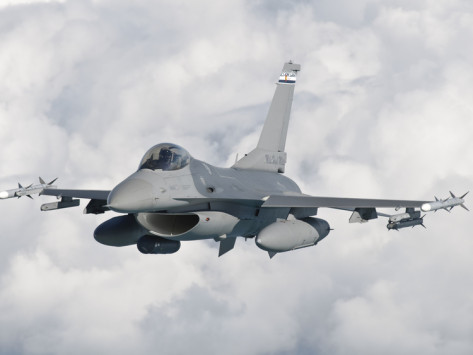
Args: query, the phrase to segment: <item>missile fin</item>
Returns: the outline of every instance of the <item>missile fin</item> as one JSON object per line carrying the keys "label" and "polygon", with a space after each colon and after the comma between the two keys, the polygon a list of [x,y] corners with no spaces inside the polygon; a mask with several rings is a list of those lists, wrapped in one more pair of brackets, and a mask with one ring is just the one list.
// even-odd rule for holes
{"label": "missile fin", "polygon": [[44,184],[42,185],[46,184],[44,180],[40,177],[39,176],[39,180],[40,184]]}
{"label": "missile fin", "polygon": [[450,191],[449,191],[452,198],[456,198],[456,196]]}
{"label": "missile fin", "polygon": [[23,187],[18,181],[18,188],[23,189]]}
{"label": "missile fin", "polygon": [[427,229],[425,225],[423,223],[424,221],[423,220],[426,215],[425,213],[422,217],[420,217],[421,222],[420,225],[426,229]]}
{"label": "missile fin", "polygon": [[48,185],[48,186],[53,184],[58,178],[56,178],[54,179],[46,185]]}
{"label": "missile fin", "polygon": [[31,199],[32,199],[34,198],[30,195],[25,195]]}
{"label": "missile fin", "polygon": [[469,211],[469,210],[464,204],[460,204],[460,206],[464,208],[465,210]]}

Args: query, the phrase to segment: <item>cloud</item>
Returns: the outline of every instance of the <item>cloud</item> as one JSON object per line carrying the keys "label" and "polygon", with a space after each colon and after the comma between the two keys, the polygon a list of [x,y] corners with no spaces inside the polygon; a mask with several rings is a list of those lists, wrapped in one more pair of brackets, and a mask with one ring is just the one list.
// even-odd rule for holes
{"label": "cloud", "polygon": [[12,6],[37,4],[46,3],[62,3],[66,1],[64,0],[1,0],[0,3],[0,7]]}
{"label": "cloud", "polygon": [[[110,189],[135,169],[143,153],[153,144],[169,141],[185,146],[193,156],[219,166],[229,166],[237,153],[247,153],[256,143],[282,63],[290,58],[301,64],[286,148],[288,153],[287,176],[294,178],[306,194],[424,199],[468,191],[472,180],[471,97],[471,6],[466,1],[349,1],[248,2],[236,0],[219,4],[209,0],[197,4],[78,0],[59,2],[0,2],[0,140],[2,144],[1,189],[57,176],[60,187]],[[96,243],[92,235],[95,226],[114,215],[83,216],[80,208],[45,213],[39,211],[40,200],[0,200],[2,223],[0,254],[0,353],[138,353],[161,352],[342,354],[347,352],[382,353],[470,354],[473,350],[470,275],[473,246],[469,233],[469,215],[458,207],[450,215],[442,211],[425,216],[427,230],[420,228],[389,233],[382,218],[362,225],[348,224],[348,212],[321,209],[318,216],[328,220],[334,231],[316,247],[277,255],[272,260],[251,241],[238,240],[234,251],[217,259],[217,244],[212,241],[184,242],[178,254],[159,256],[141,255],[135,247],[111,248]]]}

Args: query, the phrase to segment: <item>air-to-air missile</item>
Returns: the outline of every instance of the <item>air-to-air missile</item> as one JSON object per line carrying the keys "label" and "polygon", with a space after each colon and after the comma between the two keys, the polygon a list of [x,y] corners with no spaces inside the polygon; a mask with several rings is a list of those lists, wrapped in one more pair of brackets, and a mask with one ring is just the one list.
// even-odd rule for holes
{"label": "air-to-air missile", "polygon": [[444,209],[449,212],[452,208],[456,206],[460,206],[467,210],[469,209],[464,205],[464,198],[468,193],[468,192],[461,196],[462,197],[457,197],[450,191],[451,196],[446,199],[442,200],[435,197],[436,201],[432,202],[426,203],[421,206],[421,210],[425,212],[434,211],[441,209]]}
{"label": "air-to-air missile", "polygon": [[33,194],[39,194],[46,188],[50,189],[52,188],[56,188],[56,186],[52,185],[57,179],[57,178],[48,183],[46,183],[40,176],[39,178],[40,184],[35,185],[31,184],[27,187],[23,187],[19,182],[18,184],[18,188],[4,191],[0,192],[0,199],[4,199],[16,197],[19,198],[23,196],[27,196],[31,199]]}
{"label": "air-to-air missile", "polygon": [[423,217],[419,218],[417,218],[405,220],[402,220],[398,222],[392,222],[388,223],[387,228],[390,230],[397,230],[408,227],[413,227],[417,225],[421,225],[425,228],[423,224]]}
{"label": "air-to-air missile", "polygon": [[397,230],[408,227],[413,227],[417,225],[421,225],[425,228],[423,224],[423,217],[420,217],[420,211],[416,211],[412,208],[407,208],[405,213],[390,216],[389,221],[387,225],[388,230]]}

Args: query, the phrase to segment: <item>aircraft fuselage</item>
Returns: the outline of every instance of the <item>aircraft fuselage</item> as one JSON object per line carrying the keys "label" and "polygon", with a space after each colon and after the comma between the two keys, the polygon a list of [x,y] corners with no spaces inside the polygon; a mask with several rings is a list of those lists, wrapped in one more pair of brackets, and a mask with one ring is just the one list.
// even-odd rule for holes
{"label": "aircraft fuselage", "polygon": [[[189,240],[256,235],[261,229],[274,222],[277,218],[286,219],[290,212],[290,208],[259,209],[265,197],[272,194],[299,193],[300,189],[295,182],[284,176],[268,172],[241,170],[233,168],[219,168],[191,157],[190,163],[182,169],[170,171],[140,169],[115,187],[109,195],[108,206],[115,212],[133,214],[139,226],[132,227],[134,221],[129,218],[122,218],[116,231],[110,232],[111,224],[99,227],[95,233],[96,238],[102,234],[114,234],[113,243],[123,245],[133,244],[145,233],[175,240]],[[127,231],[123,238],[118,237],[119,229]]]}
{"label": "aircraft fuselage", "polygon": [[301,191],[295,182],[283,175],[260,171],[240,170],[233,168],[220,168],[192,158],[189,165],[179,170],[169,171],[141,169],[131,175],[112,190],[108,199],[108,206],[113,210],[120,213],[158,212],[187,212],[209,209],[207,204],[223,203],[227,200],[233,204],[238,204],[244,200],[255,207],[261,204],[264,197],[275,194],[300,193]]}

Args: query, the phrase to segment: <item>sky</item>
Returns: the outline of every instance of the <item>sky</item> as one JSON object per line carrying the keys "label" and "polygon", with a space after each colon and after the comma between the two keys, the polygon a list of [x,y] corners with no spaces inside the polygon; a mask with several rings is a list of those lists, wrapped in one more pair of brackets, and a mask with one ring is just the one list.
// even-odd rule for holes
{"label": "sky", "polygon": [[[218,166],[228,166],[255,146],[284,61],[292,60],[302,65],[296,88],[286,147],[288,158],[285,174],[295,180],[305,193],[323,196],[416,199],[447,198],[449,189],[459,196],[472,188],[473,174],[473,68],[473,3],[460,0],[214,1],[0,0],[0,190],[58,177],[60,188],[110,189],[134,171],[146,149],[160,142],[173,142],[186,148],[194,157]],[[334,230],[318,246],[280,254],[271,259],[251,241],[237,240],[235,249],[218,259],[218,244],[212,240],[183,243],[179,252],[171,255],[142,255],[135,247],[113,248],[99,244],[92,238],[95,227],[116,214],[82,215],[82,207],[42,213],[39,206],[52,198],[0,200],[0,354],[144,354],[152,352],[166,354],[468,354],[473,353],[473,242],[470,234],[471,214],[460,208],[426,214],[425,226],[388,233],[385,218],[362,224],[348,224],[349,212],[320,209],[318,217],[326,219]]]}

